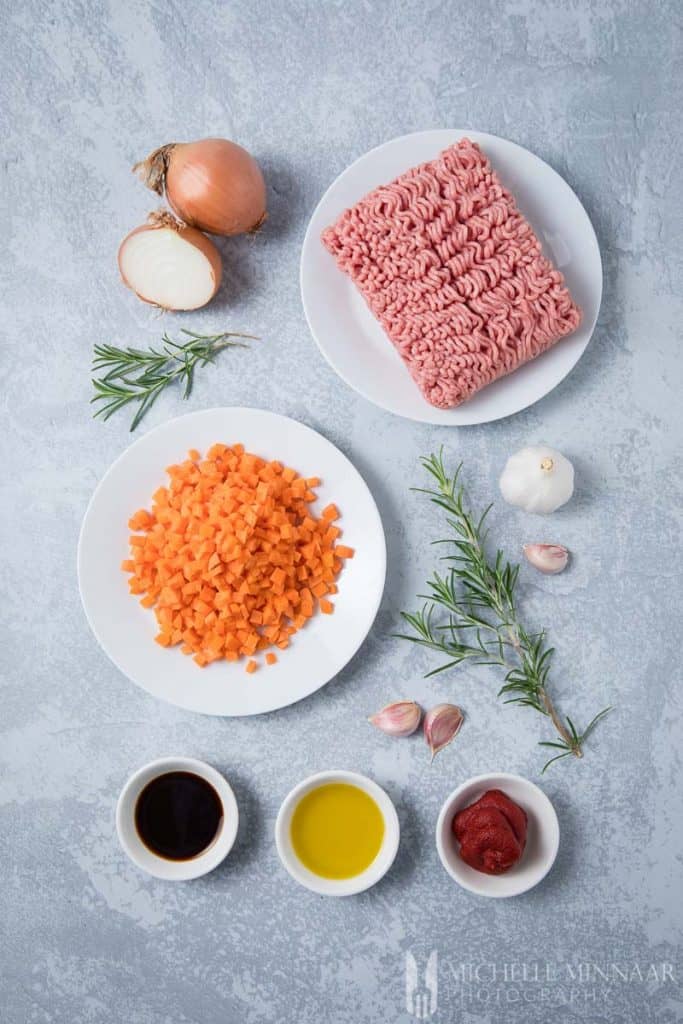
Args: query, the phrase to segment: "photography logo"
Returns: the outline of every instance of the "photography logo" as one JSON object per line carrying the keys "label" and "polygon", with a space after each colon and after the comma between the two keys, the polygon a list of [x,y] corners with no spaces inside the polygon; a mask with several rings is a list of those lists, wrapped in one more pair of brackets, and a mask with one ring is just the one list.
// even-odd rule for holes
{"label": "photography logo", "polygon": [[409,950],[406,954],[406,1010],[418,1020],[426,1020],[434,1014],[437,1008],[438,990],[438,952],[433,949],[427,960],[423,975],[421,978],[416,959]]}

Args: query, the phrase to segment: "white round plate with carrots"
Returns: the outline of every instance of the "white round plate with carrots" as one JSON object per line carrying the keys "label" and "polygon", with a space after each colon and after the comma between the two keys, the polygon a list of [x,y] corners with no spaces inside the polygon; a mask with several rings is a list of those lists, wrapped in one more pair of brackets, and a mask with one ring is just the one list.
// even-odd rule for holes
{"label": "white round plate with carrots", "polygon": [[348,459],[322,435],[292,419],[259,409],[220,408],[188,414],[157,427],[132,444],[112,465],[96,489],[84,517],[78,548],[78,582],[87,619],[103,650],[124,674],[151,694],[189,710],[224,716],[254,715],[287,706],[313,693],[338,673],[357,651],[374,621],[382,595],[386,570],[386,546],[379,513],[368,487]]}

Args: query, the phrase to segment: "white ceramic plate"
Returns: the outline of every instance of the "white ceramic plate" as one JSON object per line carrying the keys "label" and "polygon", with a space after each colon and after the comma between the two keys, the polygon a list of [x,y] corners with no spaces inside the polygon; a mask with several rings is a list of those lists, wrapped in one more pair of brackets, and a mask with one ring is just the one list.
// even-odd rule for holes
{"label": "white ceramic plate", "polygon": [[[453,791],[443,804],[436,827],[436,843],[439,856],[445,869],[457,883],[472,893],[488,897],[503,898],[522,894],[537,885],[549,872],[555,860],[559,846],[559,823],[552,803],[539,787],[523,777],[507,773],[492,773],[471,778]],[[489,875],[473,869],[463,861],[459,854],[459,845],[452,831],[453,815],[478,800],[489,789],[499,789],[526,811],[528,818],[527,842],[520,860],[508,871],[500,875]]]}
{"label": "white ceramic plate", "polygon": [[[372,887],[388,872],[394,861],[399,847],[400,827],[397,812],[389,796],[379,785],[366,776],[354,772],[338,770],[328,770],[312,775],[293,788],[282,803],[276,822],[275,831],[276,847],[282,863],[291,876],[304,887],[321,895],[338,897],[358,894]],[[375,801],[384,819],[385,831],[380,850],[368,868],[359,874],[345,879],[332,879],[319,876],[312,872],[302,864],[294,850],[291,839],[291,820],[297,805],[306,794],[322,785],[337,782],[358,786]]]}
{"label": "white ceramic plate", "polygon": [[[185,415],[156,428],[129,447],[110,468],[95,491],[83,521],[78,550],[78,572],[81,597],[90,626],[103,649],[124,674],[153,695],[190,710],[224,716],[251,715],[275,710],[304,698],[325,684],[345,666],[367,635],[378,609],[385,581],[386,551],[382,524],[373,497],[356,469],[336,447],[315,431],[291,419],[262,410],[242,408],[219,408]],[[144,609],[128,592],[127,579],[119,563],[129,556],[127,520],[136,509],[150,506],[152,492],[167,481],[165,467],[183,460],[191,447],[203,453],[214,443],[243,443],[248,450],[269,459],[279,459],[305,476],[319,476],[322,480],[314,510],[318,512],[331,501],[340,508],[344,542],[357,550],[354,558],[347,561],[339,578],[333,616],[316,614],[294,638],[289,649],[279,652],[277,663],[247,676],[243,663],[216,662],[202,669],[177,649],[164,649],[155,643],[156,621],[153,612]]]}
{"label": "white ceramic plate", "polygon": [[[571,371],[588,344],[597,319],[602,294],[602,267],[597,239],[585,209],[571,188],[549,165],[519,145],[483,132],[453,129],[426,131],[399,137],[370,151],[352,164],[330,186],[313,213],[303,244],[300,275],[303,305],[312,334],[325,358],[344,381],[360,394],[385,410],[417,421],[450,425],[468,425],[492,421],[518,412],[545,396]],[[464,135],[478,143],[534,228],[548,256],[562,272],[572,295],[584,313],[579,329],[538,358],[486,388],[462,405],[449,411],[432,407],[422,396],[399,355],[348,276],[340,271],[320,240],[323,230],[334,222],[339,215],[374,188],[392,180],[411,167],[432,159]]]}

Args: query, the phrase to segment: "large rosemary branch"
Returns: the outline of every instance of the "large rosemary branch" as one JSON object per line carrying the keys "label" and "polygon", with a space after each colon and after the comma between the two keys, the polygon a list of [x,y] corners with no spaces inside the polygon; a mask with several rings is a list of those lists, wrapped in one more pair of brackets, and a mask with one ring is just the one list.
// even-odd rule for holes
{"label": "large rosemary branch", "polygon": [[[506,670],[505,681],[498,694],[506,697],[505,702],[533,708],[551,720],[557,734],[557,740],[540,742],[542,746],[560,751],[543,766],[543,772],[555,761],[571,755],[581,759],[585,741],[598,723],[612,708],[604,708],[581,733],[568,716],[563,719],[554,706],[548,691],[548,678],[553,648],[546,645],[545,633],[529,633],[518,619],[514,594],[519,568],[506,560],[501,549],[496,552],[495,562],[490,562],[485,551],[487,533],[483,525],[491,506],[477,519],[464,504],[464,488],[459,481],[462,463],[452,477],[445,471],[442,452],[420,460],[436,482],[435,488],[414,488],[444,510],[453,535],[433,543],[451,545],[454,551],[443,558],[452,564],[445,574],[434,573],[428,582],[429,594],[421,595],[427,603],[416,614],[400,613],[413,632],[397,636],[444,654],[448,660],[427,675],[433,675],[463,663],[498,666]],[[445,621],[434,622],[436,609],[446,612]]]}
{"label": "large rosemary branch", "polygon": [[183,398],[187,399],[191,393],[195,369],[213,362],[219,352],[226,347],[246,347],[244,339],[255,340],[253,335],[224,332],[213,335],[201,335],[183,328],[180,332],[190,339],[185,342],[174,342],[164,333],[161,350],[154,349],[142,350],[130,347],[120,348],[110,345],[95,345],[92,371],[96,374],[104,370],[105,374],[92,380],[96,392],[91,403],[104,402],[93,415],[105,420],[129,403],[139,403],[129,430],[134,431],[145,414],[163,391],[177,379],[184,384]]}

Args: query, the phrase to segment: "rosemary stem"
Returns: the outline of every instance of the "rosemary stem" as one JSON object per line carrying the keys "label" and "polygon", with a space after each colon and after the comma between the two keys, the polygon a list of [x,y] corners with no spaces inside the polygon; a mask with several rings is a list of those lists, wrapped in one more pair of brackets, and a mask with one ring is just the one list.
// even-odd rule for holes
{"label": "rosemary stem", "polygon": [[547,692],[543,686],[539,691],[541,702],[547,714],[550,718],[557,732],[570,749],[576,758],[582,758],[583,754],[580,744],[577,745],[564,725]]}
{"label": "rosemary stem", "polygon": [[[572,752],[578,758],[584,757],[581,746],[575,742],[569,731],[562,721],[544,685],[541,684],[538,689],[538,695],[543,708],[553,724],[557,733]],[[522,660],[522,648],[517,627],[512,625],[508,630],[511,642],[520,660]],[[509,608],[511,616],[514,620],[515,613],[514,608]]]}
{"label": "rosemary stem", "polygon": [[164,389],[175,382],[184,382],[183,398],[188,399],[192,389],[195,371],[214,362],[216,355],[228,347],[248,347],[246,340],[255,340],[255,336],[244,333],[225,331],[218,334],[204,335],[188,329],[180,329],[185,341],[174,341],[165,333],[160,347],[145,350],[131,347],[123,348],[112,345],[95,345],[92,373],[103,375],[92,378],[95,394],[91,402],[100,403],[94,415],[105,420],[118,410],[132,403],[138,405],[130,430],[134,429]]}
{"label": "rosemary stem", "polygon": [[[561,719],[544,685],[541,685],[538,690],[538,695],[545,712],[552,722],[558,734],[571,750],[574,755],[579,758],[583,757],[580,745],[577,745]],[[507,629],[513,648],[522,662],[522,648],[516,626],[512,626]],[[511,616],[514,618],[514,608],[510,608]]]}

